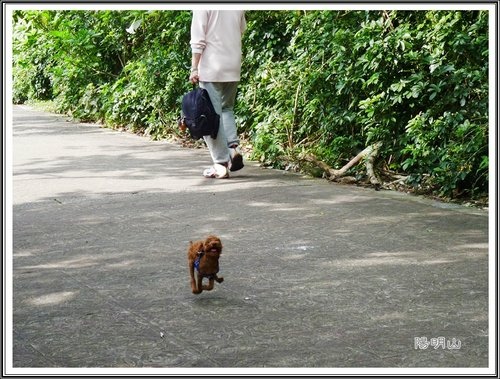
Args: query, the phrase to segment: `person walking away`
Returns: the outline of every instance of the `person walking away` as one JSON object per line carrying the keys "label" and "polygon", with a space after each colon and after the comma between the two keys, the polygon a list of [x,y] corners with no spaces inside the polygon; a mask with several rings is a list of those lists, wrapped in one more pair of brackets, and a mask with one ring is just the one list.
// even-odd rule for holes
{"label": "person walking away", "polygon": [[240,142],[236,127],[234,112],[234,107],[237,89],[240,79],[242,54],[241,42],[246,26],[244,11],[234,10],[194,10],[192,15],[190,44],[192,53],[191,71],[189,79],[192,84],[199,83],[200,87],[206,89],[208,93],[216,112],[221,115],[218,135],[216,139],[206,135],[204,138],[211,155],[213,166],[203,171],[203,176],[210,178],[229,178],[229,171],[236,171],[244,168],[243,159],[239,147]]}

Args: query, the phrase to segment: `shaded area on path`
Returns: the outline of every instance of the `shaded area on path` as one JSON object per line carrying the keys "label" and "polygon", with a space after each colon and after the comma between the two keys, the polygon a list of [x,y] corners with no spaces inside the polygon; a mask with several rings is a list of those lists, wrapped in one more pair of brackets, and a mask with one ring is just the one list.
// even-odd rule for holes
{"label": "shaded area on path", "polygon": [[[229,180],[206,180],[199,175],[209,162],[208,151],[183,149],[175,145],[65,121],[60,117],[16,106],[14,117],[14,236],[13,367],[486,367],[488,363],[488,218],[485,212],[416,199],[400,194],[338,185],[272,170],[263,170],[250,162]],[[210,233],[219,234],[224,245],[220,263],[225,282],[197,296],[190,293],[186,255],[188,242]],[[415,337],[460,339],[461,349],[439,348],[416,349]]]}

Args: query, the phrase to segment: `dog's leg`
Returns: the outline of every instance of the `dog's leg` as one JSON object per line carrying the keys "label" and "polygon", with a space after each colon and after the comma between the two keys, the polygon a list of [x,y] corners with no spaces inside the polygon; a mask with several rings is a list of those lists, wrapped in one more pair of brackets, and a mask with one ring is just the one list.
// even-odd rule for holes
{"label": "dog's leg", "polygon": [[197,279],[198,280],[197,285],[197,292],[192,292],[198,294],[202,292],[204,288],[203,288],[202,284],[203,276],[200,274],[198,274]]}
{"label": "dog's leg", "polygon": [[208,285],[204,285],[203,288],[203,290],[207,290],[208,291],[212,290],[214,287],[214,279],[211,277],[210,277]]}
{"label": "dog's leg", "polygon": [[201,293],[201,290],[199,290],[197,285],[194,273],[194,261],[189,261],[189,271],[191,279],[191,284],[192,292],[193,294],[197,294]]}
{"label": "dog's leg", "polygon": [[221,283],[225,280],[224,279],[223,277],[218,277],[215,273],[215,281],[219,282],[217,283]]}
{"label": "dog's leg", "polygon": [[225,280],[224,279],[223,277],[218,277],[215,273],[213,277],[210,277],[208,285],[203,286],[203,290],[211,291],[214,287],[214,281],[218,281],[216,282],[221,283]]}

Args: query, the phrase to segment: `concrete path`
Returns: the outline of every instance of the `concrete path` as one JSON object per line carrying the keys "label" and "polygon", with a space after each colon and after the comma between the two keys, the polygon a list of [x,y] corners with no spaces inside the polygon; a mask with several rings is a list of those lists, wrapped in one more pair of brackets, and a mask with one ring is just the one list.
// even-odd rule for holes
{"label": "concrete path", "polygon": [[[488,211],[424,200],[400,193],[337,185],[280,171],[263,169],[250,162],[228,180],[206,180],[200,173],[211,163],[206,149],[186,149],[176,145],[69,121],[62,116],[39,112],[25,106],[15,106],[13,124],[13,313],[12,360],[14,368],[97,368],[102,369],[133,368],[184,369],[186,373],[210,373],[223,368],[232,373],[244,368],[263,369],[262,373],[302,373],[309,369],[335,370],[352,369],[349,373],[397,368],[445,368],[470,368],[474,373],[489,368],[488,281],[489,264]],[[212,291],[194,295],[190,292],[186,255],[189,241],[203,238],[211,232],[220,236],[224,245],[220,273],[226,280]]]}

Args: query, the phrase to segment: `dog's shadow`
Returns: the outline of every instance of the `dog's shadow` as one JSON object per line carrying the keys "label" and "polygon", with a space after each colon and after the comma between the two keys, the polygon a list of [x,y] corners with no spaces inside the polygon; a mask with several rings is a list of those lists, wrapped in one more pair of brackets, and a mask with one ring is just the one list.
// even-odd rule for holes
{"label": "dog's shadow", "polygon": [[196,307],[207,310],[214,309],[212,310],[225,309],[234,309],[238,308],[245,309],[252,306],[252,302],[243,299],[239,299],[232,297],[227,297],[220,295],[216,295],[214,296],[205,296],[203,297],[199,296],[191,298],[191,303]]}

